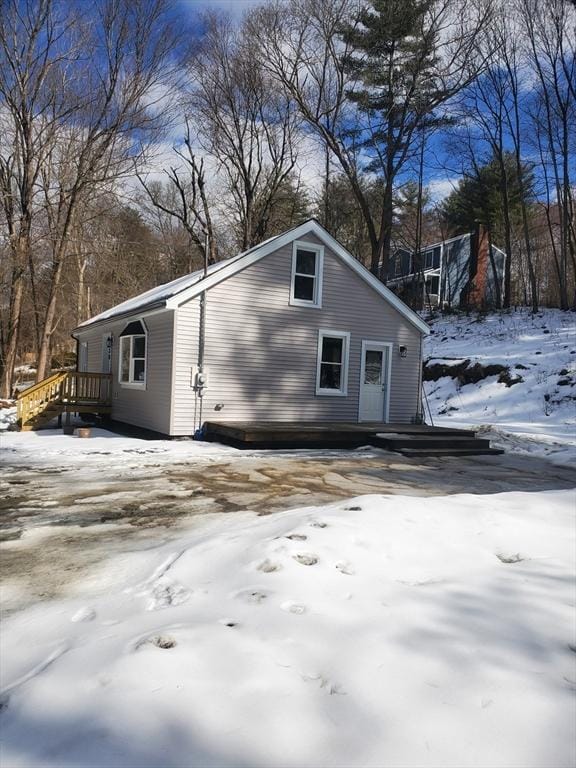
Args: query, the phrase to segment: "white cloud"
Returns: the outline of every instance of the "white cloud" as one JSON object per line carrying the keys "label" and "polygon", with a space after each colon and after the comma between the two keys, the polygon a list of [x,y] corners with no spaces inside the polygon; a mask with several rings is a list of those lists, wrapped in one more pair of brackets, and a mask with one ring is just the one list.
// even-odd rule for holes
{"label": "white cloud", "polygon": [[430,180],[427,185],[431,200],[434,203],[439,203],[455,189],[458,183],[459,179],[458,177],[453,177],[451,178],[438,178]]}

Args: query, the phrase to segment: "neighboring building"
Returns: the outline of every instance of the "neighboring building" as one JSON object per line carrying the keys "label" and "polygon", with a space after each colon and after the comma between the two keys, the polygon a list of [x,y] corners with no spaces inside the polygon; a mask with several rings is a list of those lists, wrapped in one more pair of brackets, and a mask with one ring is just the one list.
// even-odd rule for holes
{"label": "neighboring building", "polygon": [[[342,247],[334,238],[313,219],[233,258],[210,267],[206,276],[198,271],[133,298],[85,322],[73,332],[78,344],[79,371],[112,373],[112,419],[171,435],[191,435],[207,421],[326,421],[411,423],[421,417],[422,338],[429,332],[425,323]],[[202,327],[202,294],[205,298],[205,320]],[[203,350],[202,376],[198,373]]]}
{"label": "neighboring building", "polygon": [[490,247],[487,232],[479,227],[476,232],[462,235],[422,248],[419,256],[404,249],[397,249],[392,258],[392,276],[387,282],[388,287],[409,304],[417,308],[430,307],[454,308],[465,307],[481,308],[498,305],[498,295],[502,296],[506,254],[494,245]]}

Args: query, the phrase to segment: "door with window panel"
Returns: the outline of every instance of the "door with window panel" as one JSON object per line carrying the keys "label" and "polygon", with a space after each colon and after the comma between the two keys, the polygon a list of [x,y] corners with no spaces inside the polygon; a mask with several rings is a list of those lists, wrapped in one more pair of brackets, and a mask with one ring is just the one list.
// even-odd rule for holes
{"label": "door with window panel", "polygon": [[387,421],[387,413],[388,407],[391,345],[381,343],[364,341],[362,345],[361,378],[360,384],[359,421],[364,422],[378,422]]}

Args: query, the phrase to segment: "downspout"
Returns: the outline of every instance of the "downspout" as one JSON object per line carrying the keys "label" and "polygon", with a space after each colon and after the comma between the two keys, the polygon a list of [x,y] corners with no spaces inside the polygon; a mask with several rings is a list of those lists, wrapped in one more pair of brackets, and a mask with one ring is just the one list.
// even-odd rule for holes
{"label": "downspout", "polygon": [[439,278],[438,293],[438,308],[441,313],[443,309],[444,293],[444,241],[442,241],[440,248]]}
{"label": "downspout", "polygon": [[[195,425],[195,431],[194,435],[195,439],[203,439],[202,420],[202,409],[204,392],[207,383],[204,365],[205,349],[206,306],[207,302],[206,291],[202,291],[200,298],[199,334],[198,343],[198,357],[196,378],[194,384],[197,397],[199,401],[198,414],[198,421]],[[204,259],[203,280],[207,279],[208,271],[209,235],[207,231],[205,235]]]}

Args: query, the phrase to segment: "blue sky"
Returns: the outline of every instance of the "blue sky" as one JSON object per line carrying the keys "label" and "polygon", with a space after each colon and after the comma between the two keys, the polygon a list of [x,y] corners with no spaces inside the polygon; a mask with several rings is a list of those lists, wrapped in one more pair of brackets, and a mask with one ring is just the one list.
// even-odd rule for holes
{"label": "blue sky", "polygon": [[188,12],[193,13],[196,11],[207,9],[216,9],[221,10],[236,16],[240,16],[247,9],[255,5],[260,4],[259,0],[178,0],[179,5],[185,8]]}

